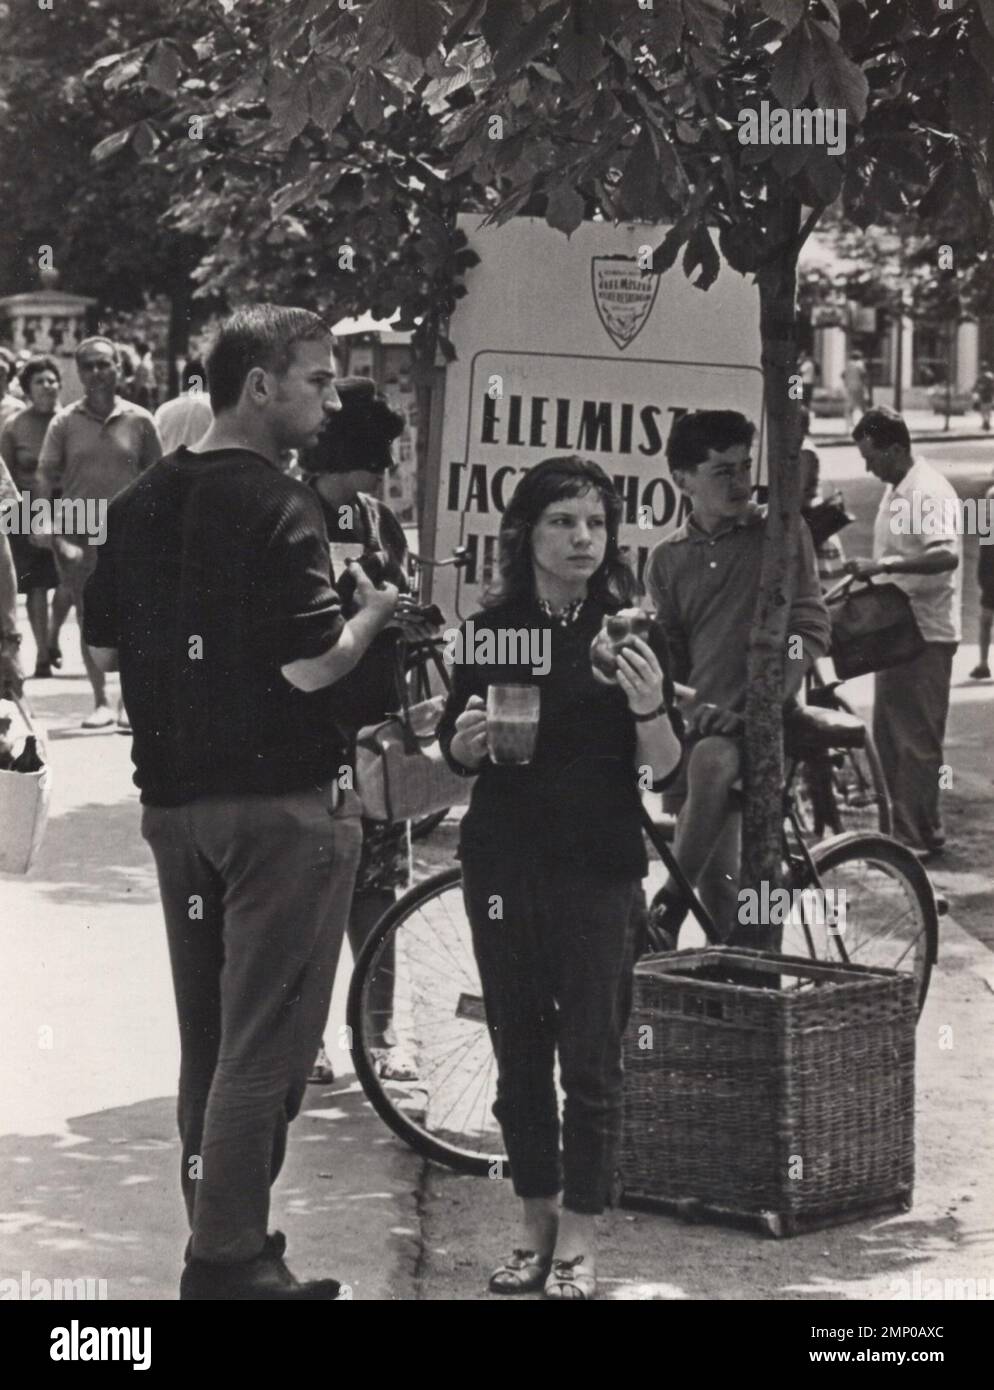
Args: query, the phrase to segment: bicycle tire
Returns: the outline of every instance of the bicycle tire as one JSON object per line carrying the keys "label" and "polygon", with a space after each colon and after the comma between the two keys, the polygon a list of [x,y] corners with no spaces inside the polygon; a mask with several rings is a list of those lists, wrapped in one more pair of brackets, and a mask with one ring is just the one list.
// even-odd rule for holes
{"label": "bicycle tire", "polygon": [[[432,1127],[431,1110],[433,1099],[430,1045],[418,1036],[415,971],[412,963],[398,964],[415,949],[407,948],[402,933],[419,934],[431,943],[425,954],[437,947],[439,923],[447,920],[454,938],[433,952],[428,967],[434,988],[450,990],[444,1005],[444,1026],[451,1031],[454,1018],[466,1023],[465,1066],[455,1082],[456,1066],[451,1063],[461,1044],[452,1045],[453,1032],[438,1035],[449,1072],[440,1082],[457,1086],[469,1075],[464,1088],[477,1085],[474,1056],[478,1055],[488,1068],[482,1082],[480,1099],[473,1101],[474,1114],[485,1115],[496,1083],[496,1064],[482,1011],[482,995],[473,958],[463,978],[458,975],[459,951],[454,939],[461,935],[464,947],[472,952],[461,887],[461,869],[457,865],[431,876],[409,890],[383,915],[358,956],[349,989],[346,1018],[351,1032],[351,1053],[358,1079],[375,1111],[391,1130],[421,1156],[468,1175],[487,1176],[500,1163],[500,1176],[508,1176],[509,1167],[495,1119],[488,1119],[495,1142],[474,1146],[458,1128]],[[415,1056],[423,1075],[409,1082],[388,1081],[379,1075],[374,1054],[385,1026],[391,1029],[408,1052]],[[378,1020],[370,998],[390,970],[393,974],[389,1025],[381,1007]],[[431,904],[444,899],[443,905],[422,925]],[[382,964],[392,948],[393,965]],[[423,1118],[419,1118],[422,1093],[425,1097]],[[400,978],[406,968],[409,978]]]}
{"label": "bicycle tire", "polygon": [[827,751],[825,757],[832,769],[830,785],[824,789],[822,778],[816,778],[818,785],[814,801],[811,829],[806,826],[802,807],[798,818],[806,833],[820,839],[827,833],[838,834],[852,832],[892,834],[892,807],[882,762],[869,728],[845,698],[817,676],[808,700],[817,707],[835,709],[862,721],[866,730],[862,748]]}
{"label": "bicycle tire", "polygon": [[[918,980],[918,1013],[924,1004],[938,951],[938,912],[934,891],[923,865],[907,847],[880,833],[849,832],[818,843],[809,851],[821,887],[844,891],[845,919],[841,932],[826,927],[806,934],[802,928],[793,928],[794,940],[783,941],[784,954],[807,955],[832,963],[843,961],[907,970]],[[894,916],[880,929],[864,937],[863,919],[869,924],[872,906],[889,906],[899,912],[901,905],[899,894],[904,897],[905,916]],[[889,891],[873,871],[882,871],[892,879],[897,891]],[[857,923],[849,920],[854,899],[861,900]],[[803,889],[812,886],[798,880],[795,872],[791,886]],[[798,949],[802,936],[807,950]],[[888,924],[892,933],[883,934]]]}

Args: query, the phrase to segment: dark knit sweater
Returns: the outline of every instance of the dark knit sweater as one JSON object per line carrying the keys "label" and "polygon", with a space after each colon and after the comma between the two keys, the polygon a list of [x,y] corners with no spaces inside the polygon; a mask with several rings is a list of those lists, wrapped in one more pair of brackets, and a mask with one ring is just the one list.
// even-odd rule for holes
{"label": "dark knit sweater", "polygon": [[133,729],[134,779],[148,805],[178,805],[210,793],[279,793],[317,785],[337,773],[345,754],[328,689],[307,694],[292,687],[281,673],[281,664],[323,653],[336,643],[345,624],[331,579],[327,536],[321,510],[309,488],[285,475],[258,454],[233,449],[197,454],[183,447],[151,468],[110,502],[107,539],[85,593],[84,640],[93,645],[118,648],[123,693]]}

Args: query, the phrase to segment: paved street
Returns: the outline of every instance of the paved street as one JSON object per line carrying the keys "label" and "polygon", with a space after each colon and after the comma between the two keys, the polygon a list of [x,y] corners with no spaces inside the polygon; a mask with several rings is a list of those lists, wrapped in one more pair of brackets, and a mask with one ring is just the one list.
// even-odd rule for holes
{"label": "paved street", "polygon": [[[30,701],[48,730],[55,782],[48,836],[30,876],[0,878],[0,1045],[6,1068],[0,1111],[0,1274],[106,1278],[110,1297],[173,1298],[183,1240],[173,1112],[178,1051],[167,958],[151,858],[138,833],[137,793],[130,780],[130,741],[114,733],[84,733],[78,725],[89,704],[73,625],[65,630],[66,669],[57,678],[28,685]],[[950,898],[940,960],[919,1032],[916,1205],[909,1214],[777,1243],[736,1231],[617,1211],[604,1219],[603,1271],[607,1296],[620,1299],[906,1297],[903,1279],[994,1279],[990,1184],[994,1139],[987,1059],[994,1013],[994,686],[965,680],[976,659],[975,539],[968,538],[964,588],[964,644],[957,653],[948,749],[954,784],[948,799],[950,846],[933,877]],[[355,1298],[475,1299],[482,1297],[486,1272],[509,1243],[512,1196],[503,1183],[460,1178],[424,1164],[387,1133],[359,1092],[344,1053],[331,1049],[343,1061],[340,1084],[310,1091],[307,1114],[294,1126],[286,1172],[277,1189],[272,1224],[287,1231],[296,1273],[330,1273],[351,1284]],[[859,521],[842,536],[849,555],[865,553],[879,485],[865,478],[854,448],[825,449],[822,476],[840,482]],[[994,476],[994,448],[985,442],[924,445],[963,495],[978,495]],[[451,859],[455,828],[449,823],[430,841],[418,872]],[[328,1040],[343,1021],[349,961],[344,953]],[[865,709],[871,682],[863,681],[850,692]]]}

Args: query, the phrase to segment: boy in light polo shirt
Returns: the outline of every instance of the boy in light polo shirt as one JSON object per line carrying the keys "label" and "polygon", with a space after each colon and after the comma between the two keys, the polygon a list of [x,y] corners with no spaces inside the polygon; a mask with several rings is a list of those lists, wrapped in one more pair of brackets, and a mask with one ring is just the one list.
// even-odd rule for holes
{"label": "boy in light polo shirt", "polygon": [[[693,741],[683,785],[678,781],[663,799],[667,809],[679,812],[675,850],[677,860],[725,938],[735,924],[740,870],[741,808],[737,789],[743,766],[741,740],[745,702],[747,649],[758,594],[767,512],[751,500],[753,423],[737,411],[705,410],[688,413],[675,422],[667,444],[667,459],[675,481],[693,504],[689,518],[653,550],[646,572],[647,588],[670,649],[670,676],[696,690],[696,703],[688,713],[688,729]],[[812,542],[807,527],[801,526],[799,551],[790,580],[789,635],[801,637],[804,660],[784,660],[784,701],[796,694],[811,663],[829,650],[830,622],[820,591]],[[663,889],[663,909],[652,922],[653,944],[660,949],[674,948],[683,913],[676,888]]]}

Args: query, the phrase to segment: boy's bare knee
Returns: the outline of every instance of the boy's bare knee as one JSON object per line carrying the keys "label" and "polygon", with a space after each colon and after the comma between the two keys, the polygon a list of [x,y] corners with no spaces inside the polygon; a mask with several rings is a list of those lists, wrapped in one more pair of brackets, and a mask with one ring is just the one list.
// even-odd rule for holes
{"label": "boy's bare knee", "polygon": [[734,739],[719,735],[708,735],[700,740],[692,750],[688,772],[691,778],[701,777],[730,786],[741,774],[741,756],[738,742]]}

